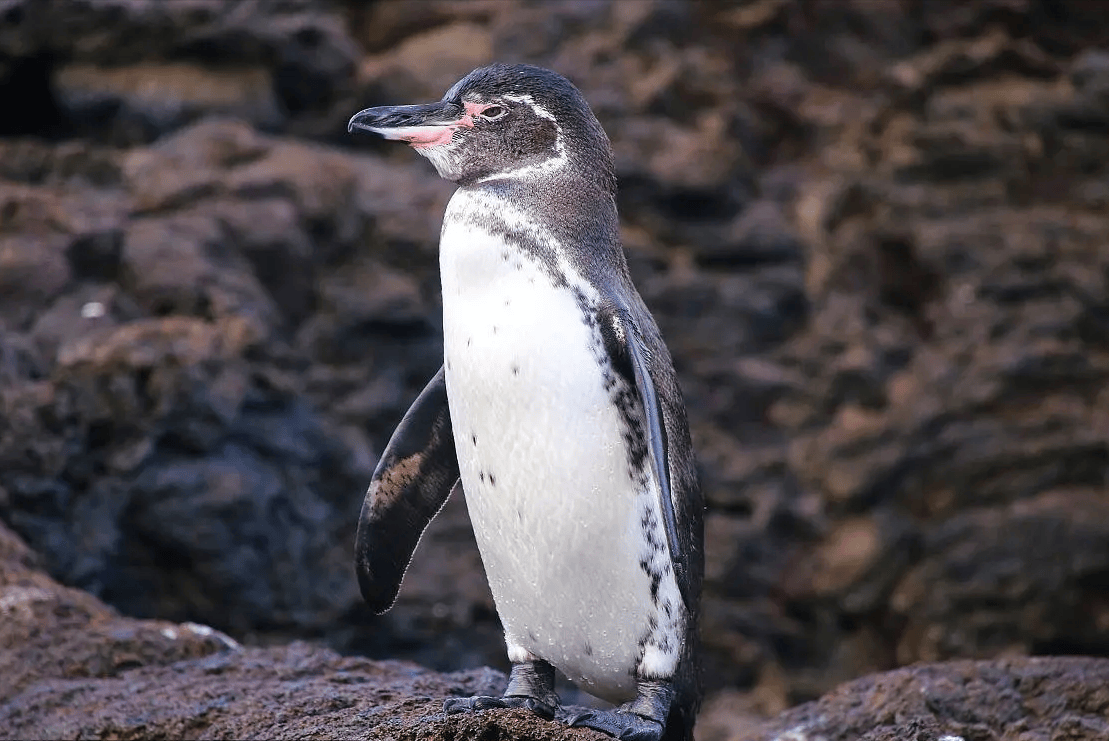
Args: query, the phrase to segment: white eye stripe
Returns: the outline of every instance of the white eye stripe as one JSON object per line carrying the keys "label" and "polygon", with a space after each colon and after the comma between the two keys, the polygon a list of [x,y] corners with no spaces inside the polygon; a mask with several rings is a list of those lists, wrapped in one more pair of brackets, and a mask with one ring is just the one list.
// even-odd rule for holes
{"label": "white eye stripe", "polygon": [[528,94],[522,95],[502,95],[503,99],[515,102],[520,102],[527,105],[539,116],[555,122],[555,116],[542,106],[535,102],[532,96]]}
{"label": "white eye stripe", "polygon": [[537,116],[547,119],[554,124],[556,136],[554,154],[543,161],[496,173],[479,178],[478,183],[505,178],[520,179],[532,176],[548,174],[561,168],[567,164],[569,160],[566,150],[562,128],[552,113],[534,100],[530,94],[512,95],[499,95],[500,100],[527,105]]}

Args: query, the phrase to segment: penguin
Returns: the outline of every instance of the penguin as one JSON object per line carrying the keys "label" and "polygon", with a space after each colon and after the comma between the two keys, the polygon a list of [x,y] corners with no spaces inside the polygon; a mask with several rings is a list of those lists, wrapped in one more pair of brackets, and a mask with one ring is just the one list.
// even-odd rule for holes
{"label": "penguin", "polygon": [[[357,530],[356,567],[361,593],[377,614],[391,608],[418,540],[457,484],[461,485],[504,635],[512,672],[503,697],[448,698],[443,709],[449,714],[514,706],[623,739],[675,741],[689,740],[701,698],[698,621],[703,568],[703,506],[685,409],[670,354],[648,309],[631,281],[619,236],[613,156],[608,138],[580,91],[562,75],[536,66],[495,64],[468,73],[436,103],[368,108],[351,117],[347,132],[368,132],[408,143],[457,188],[445,209],[440,244],[445,361],[402,419],[382,454],[366,494]],[[615,704],[610,710],[563,707],[555,690],[555,667],[589,693]]]}

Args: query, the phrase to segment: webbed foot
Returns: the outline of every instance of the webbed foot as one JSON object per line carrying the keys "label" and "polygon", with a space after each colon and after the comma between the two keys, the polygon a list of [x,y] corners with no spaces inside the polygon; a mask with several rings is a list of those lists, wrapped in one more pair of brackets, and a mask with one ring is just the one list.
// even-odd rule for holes
{"label": "webbed foot", "polygon": [[637,683],[638,694],[636,699],[612,710],[589,710],[565,715],[564,719],[571,726],[587,727],[605,733],[623,741],[660,741],[664,732],[666,723],[674,696],[674,691],[669,681],[642,680]]}
{"label": "webbed foot", "polygon": [[457,714],[467,712],[476,712],[489,709],[500,708],[525,708],[546,719],[551,720],[555,717],[556,708],[530,697],[509,697],[475,696],[468,698],[449,698],[444,701],[444,712],[448,714]]}
{"label": "webbed foot", "polygon": [[502,697],[478,696],[467,698],[449,698],[444,701],[444,712],[451,714],[480,711],[495,708],[525,708],[548,720],[553,719],[560,706],[560,701],[554,690],[554,667],[544,660],[532,660],[514,664],[511,671],[509,683]]}
{"label": "webbed foot", "polygon": [[566,718],[568,724],[572,726],[590,728],[607,734],[623,741],[660,741],[664,729],[661,723],[618,708],[611,710],[589,710]]}

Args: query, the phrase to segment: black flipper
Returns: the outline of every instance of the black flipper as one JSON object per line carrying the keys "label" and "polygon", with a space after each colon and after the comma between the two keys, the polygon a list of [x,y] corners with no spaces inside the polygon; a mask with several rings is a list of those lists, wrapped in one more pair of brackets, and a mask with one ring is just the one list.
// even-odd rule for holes
{"label": "black flipper", "polygon": [[627,363],[644,413],[648,454],[659,485],[659,509],[662,517],[670,558],[675,570],[685,608],[690,609],[685,562],[679,540],[668,458],[668,441],[660,403],[652,378],[649,351],[637,335],[632,322],[618,309],[602,311],[601,331],[607,349],[621,371],[620,361]]}
{"label": "black flipper", "polygon": [[357,532],[356,549],[356,569],[361,593],[372,610],[379,614],[389,609],[395,601],[404,574],[423,532],[445,503],[459,478],[459,470],[447,400],[443,368],[440,368],[412,405],[393,434],[378,464],[365,497]]}

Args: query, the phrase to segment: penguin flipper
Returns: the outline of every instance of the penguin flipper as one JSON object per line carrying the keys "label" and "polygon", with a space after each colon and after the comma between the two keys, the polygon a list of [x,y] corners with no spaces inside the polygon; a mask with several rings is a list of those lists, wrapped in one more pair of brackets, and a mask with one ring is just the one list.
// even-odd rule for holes
{"label": "penguin flipper", "polygon": [[624,360],[630,364],[631,375],[643,410],[648,454],[658,483],[659,507],[666,536],[669,555],[677,576],[677,582],[687,609],[690,607],[686,586],[689,580],[685,577],[685,563],[679,539],[668,457],[668,442],[661,404],[650,370],[650,353],[635,330],[635,325],[619,309],[611,309],[601,323],[601,330],[606,345],[614,360]]}
{"label": "penguin flipper", "polygon": [[414,402],[394,432],[375,470],[362,507],[356,541],[356,568],[361,594],[373,611],[379,615],[389,609],[395,601],[402,579],[416,547],[426,527],[444,505],[460,476],[447,400],[444,372],[442,366]]}

